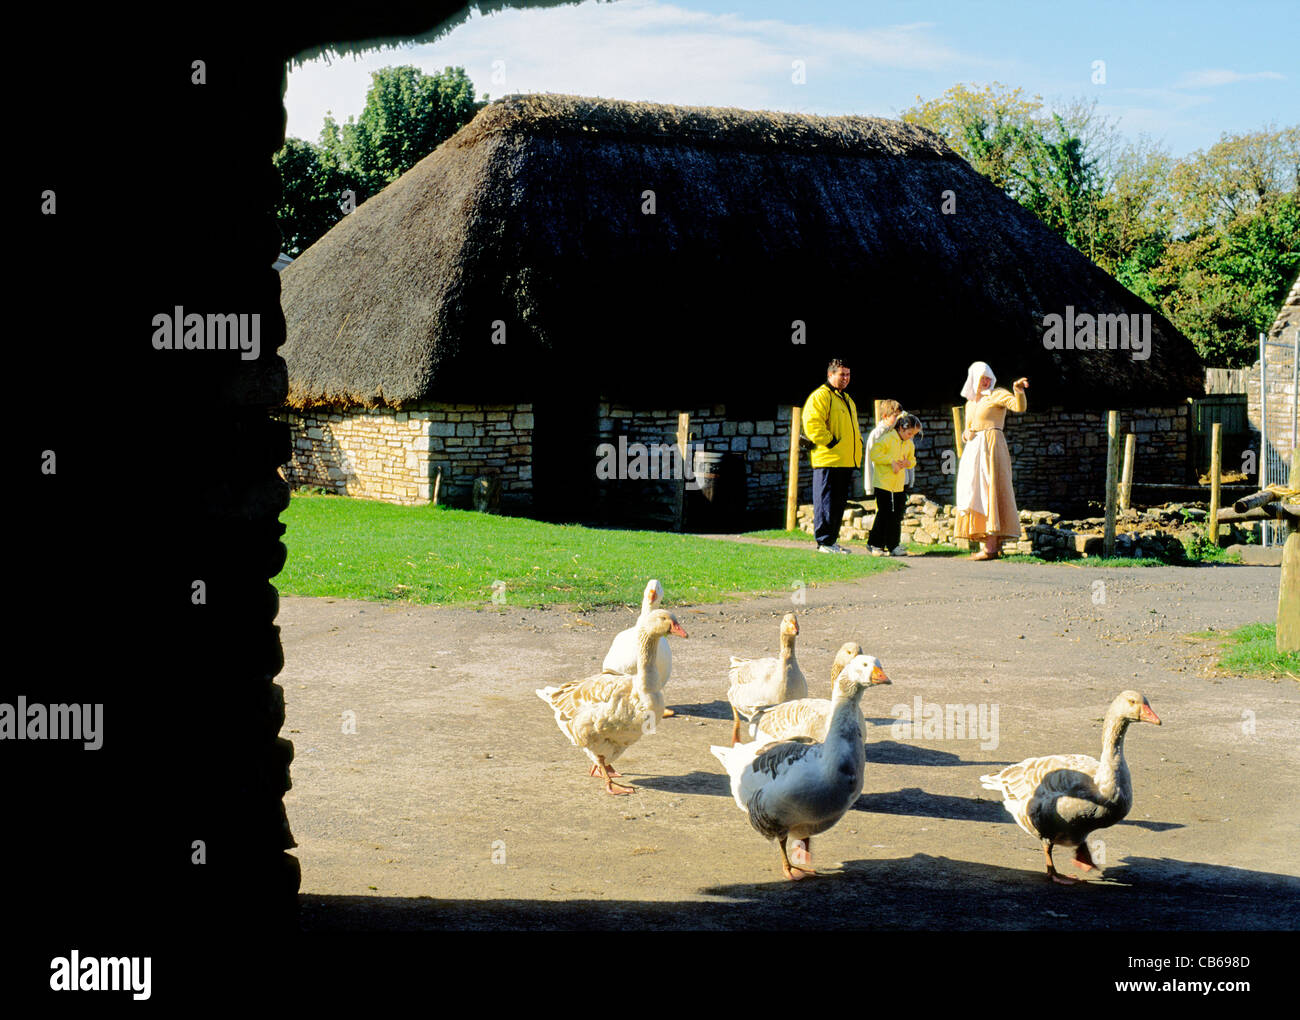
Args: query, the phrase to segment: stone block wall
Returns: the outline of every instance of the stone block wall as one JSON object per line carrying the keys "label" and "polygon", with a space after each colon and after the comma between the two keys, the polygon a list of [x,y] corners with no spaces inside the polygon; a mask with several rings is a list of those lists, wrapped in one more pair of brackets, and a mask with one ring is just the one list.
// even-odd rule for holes
{"label": "stone block wall", "polygon": [[[769,518],[774,526],[783,517],[786,497],[790,424],[790,405],[769,405],[777,417],[758,416],[739,408],[744,417],[732,418],[725,404],[683,409],[690,414],[689,441],[693,454],[698,450],[732,455],[722,470],[733,471],[743,464],[745,525]],[[627,445],[675,444],[679,410],[636,408],[602,399],[598,408],[597,432],[593,445],[593,471],[599,445],[608,443],[617,450],[621,436]],[[613,514],[666,524],[673,522],[677,483],[674,479],[601,479],[597,489],[597,509],[603,514]],[[805,470],[800,477],[804,497],[811,499],[811,473]]]}
{"label": "stone block wall", "polygon": [[281,412],[280,418],[291,426],[292,455],[281,471],[292,486],[318,486],[339,494],[403,504],[430,503],[437,469],[442,468],[439,504],[464,508],[470,506],[473,480],[480,475],[501,476],[503,509],[525,509],[531,504],[533,421],[532,404],[487,405],[423,402],[395,410],[391,408],[327,407],[301,412]]}
{"label": "stone block wall", "polygon": [[[1104,501],[1107,439],[1105,411],[1069,412],[1054,408],[1017,415],[1008,413],[1005,433],[1012,461],[1014,485],[1018,504],[1052,508],[1087,500]],[[1133,482],[1177,484],[1193,481],[1191,463],[1193,456],[1190,405],[1126,410],[1120,411],[1120,437],[1131,431],[1137,436]],[[913,411],[922,419],[924,434],[916,441],[918,465],[913,489],[950,501],[955,498],[956,464],[951,408],[939,410]]]}

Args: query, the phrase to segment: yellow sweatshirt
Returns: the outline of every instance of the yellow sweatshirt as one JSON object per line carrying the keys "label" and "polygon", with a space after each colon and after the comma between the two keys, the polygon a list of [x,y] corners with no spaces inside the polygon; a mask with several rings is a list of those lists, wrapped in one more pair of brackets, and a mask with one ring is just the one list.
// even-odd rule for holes
{"label": "yellow sweatshirt", "polygon": [[802,431],[817,447],[811,451],[810,459],[813,468],[832,467],[863,468],[863,443],[856,406],[851,397],[841,391],[836,391],[824,384],[810,395],[802,410]]}
{"label": "yellow sweatshirt", "polygon": [[902,441],[896,428],[890,428],[869,449],[868,454],[871,462],[873,483],[875,487],[894,492],[900,492],[904,489],[905,471],[893,471],[893,461],[906,460],[908,468],[916,469],[916,461],[914,445],[912,440]]}

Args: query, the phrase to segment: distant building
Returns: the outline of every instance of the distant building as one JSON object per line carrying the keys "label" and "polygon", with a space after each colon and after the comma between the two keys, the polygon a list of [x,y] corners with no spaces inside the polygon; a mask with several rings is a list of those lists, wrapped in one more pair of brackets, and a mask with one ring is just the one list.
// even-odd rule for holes
{"label": "distant building", "polygon": [[[727,455],[752,523],[783,519],[791,410],[824,380],[827,358],[841,356],[853,367],[852,394],[866,420],[874,398],[896,397],[926,423],[915,487],[943,498],[953,487],[951,412],[971,360],[989,361],[1003,386],[1028,375],[1030,414],[1009,419],[1008,432],[1021,504],[1036,507],[1104,494],[1106,409],[1123,409],[1125,430],[1139,433],[1139,480],[1184,483],[1191,475],[1189,399],[1203,394],[1203,367],[1191,343],[1167,321],[988,182],[930,131],[898,121],[669,106],[530,94],[498,100],[411,170],[345,217],[285,270],[281,278],[294,457],[284,470],[290,482],[394,502],[425,503],[442,468],[441,501],[466,507],[475,476],[499,475],[504,509],[550,518],[666,521],[676,483],[659,479],[608,480],[597,477],[600,444],[672,443],[680,412],[689,412],[692,442]],[[1074,323],[1101,317],[1149,326],[1149,350],[1056,348],[1043,340],[1052,316]]]}

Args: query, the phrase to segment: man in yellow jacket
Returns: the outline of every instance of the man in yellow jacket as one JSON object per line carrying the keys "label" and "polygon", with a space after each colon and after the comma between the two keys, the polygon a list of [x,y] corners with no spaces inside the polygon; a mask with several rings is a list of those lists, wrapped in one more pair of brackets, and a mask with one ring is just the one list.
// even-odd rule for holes
{"label": "man in yellow jacket", "polygon": [[811,394],[805,403],[802,413],[802,431],[816,447],[811,453],[813,476],[814,530],[818,553],[848,553],[837,542],[853,473],[863,467],[864,447],[856,406],[845,391],[850,381],[850,368],[838,359],[829,363],[826,383]]}

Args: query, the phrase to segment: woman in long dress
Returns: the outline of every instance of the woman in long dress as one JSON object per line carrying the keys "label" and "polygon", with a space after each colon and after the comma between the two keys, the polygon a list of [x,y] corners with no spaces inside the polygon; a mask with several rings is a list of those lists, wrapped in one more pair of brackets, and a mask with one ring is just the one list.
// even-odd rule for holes
{"label": "woman in long dress", "polygon": [[976,362],[970,366],[962,394],[966,399],[964,445],[958,471],[955,537],[984,542],[984,548],[972,556],[974,560],[998,559],[1003,539],[1019,539],[1021,528],[1013,487],[1010,455],[1003,431],[1007,410],[1022,414],[1027,408],[1025,392],[1028,386],[1027,378],[1015,380],[1013,393],[1003,388],[993,389],[997,377],[986,363]]}

